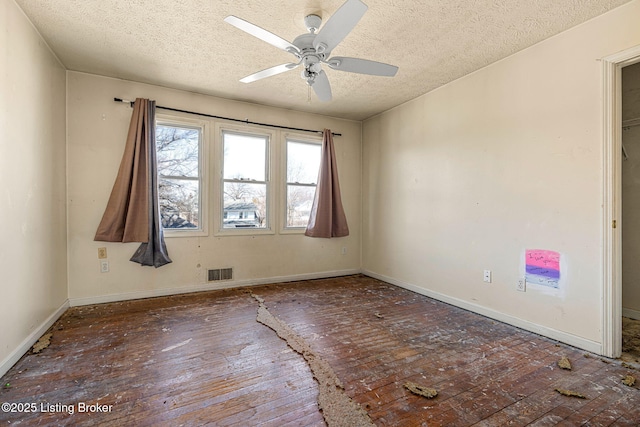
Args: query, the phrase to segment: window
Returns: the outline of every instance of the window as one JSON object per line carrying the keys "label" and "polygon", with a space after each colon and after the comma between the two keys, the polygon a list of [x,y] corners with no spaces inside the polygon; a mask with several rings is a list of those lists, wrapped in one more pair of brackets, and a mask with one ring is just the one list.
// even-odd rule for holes
{"label": "window", "polygon": [[202,139],[203,127],[159,121],[156,126],[156,139],[159,205],[162,225],[165,230],[194,231],[203,231],[202,194],[203,190],[202,165]]}
{"label": "window", "polygon": [[321,155],[321,145],[317,143],[299,140],[287,139],[287,161],[286,184],[287,188],[286,193],[286,228],[303,228],[307,226],[315,194],[320,163]]}
{"label": "window", "polygon": [[269,137],[265,135],[248,134],[223,130],[222,134],[223,144],[223,171],[222,190],[223,196],[222,229],[269,229],[268,194],[269,188],[268,167]]}

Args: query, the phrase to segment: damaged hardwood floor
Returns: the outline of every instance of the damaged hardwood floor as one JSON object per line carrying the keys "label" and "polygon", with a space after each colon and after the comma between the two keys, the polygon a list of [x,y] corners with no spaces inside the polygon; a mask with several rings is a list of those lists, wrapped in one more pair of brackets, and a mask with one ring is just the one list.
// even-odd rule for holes
{"label": "damaged hardwood floor", "polygon": [[[637,384],[624,386],[622,379],[639,376],[640,372],[618,361],[608,360],[361,275],[290,283],[71,308],[54,324],[49,346],[36,353],[28,353],[2,377],[0,425],[200,426],[321,426],[326,424],[318,408],[318,387],[306,358],[316,357],[330,366],[349,397],[366,412],[375,426],[550,426],[640,426],[640,391]],[[258,295],[265,309],[307,347],[305,358],[291,348],[273,330],[257,321],[258,303],[254,297]],[[411,393],[406,384],[437,390],[437,396],[431,399]],[[562,357],[570,361],[571,371],[557,366]],[[556,389],[578,393],[585,398],[562,395]]]}

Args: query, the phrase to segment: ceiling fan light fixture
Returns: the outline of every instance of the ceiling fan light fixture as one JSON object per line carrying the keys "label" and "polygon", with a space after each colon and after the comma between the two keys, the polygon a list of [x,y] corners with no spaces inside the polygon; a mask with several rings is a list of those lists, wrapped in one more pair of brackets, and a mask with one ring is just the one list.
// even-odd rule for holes
{"label": "ceiling fan light fixture", "polygon": [[316,74],[320,72],[322,68],[320,62],[315,62],[317,63],[314,63],[309,66],[309,70],[314,73],[316,73]]}
{"label": "ceiling fan light fixture", "polygon": [[321,59],[314,55],[307,54],[302,58],[302,62],[305,68],[309,68],[315,65],[315,64],[319,64],[320,60]]}
{"label": "ceiling fan light fixture", "polygon": [[303,69],[301,72],[301,77],[304,81],[305,79],[310,86],[313,82],[317,74],[317,73],[314,72],[308,69]]}

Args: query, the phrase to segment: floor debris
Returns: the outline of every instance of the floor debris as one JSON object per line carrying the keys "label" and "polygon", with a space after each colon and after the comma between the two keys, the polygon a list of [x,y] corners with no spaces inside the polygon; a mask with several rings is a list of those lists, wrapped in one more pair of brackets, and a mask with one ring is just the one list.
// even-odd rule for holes
{"label": "floor debris", "polygon": [[586,399],[586,396],[580,393],[573,391],[562,389],[557,388],[554,390],[561,394],[566,396],[579,398],[582,399]]}
{"label": "floor debris", "polygon": [[636,363],[640,363],[640,320],[633,319],[626,317],[622,317],[622,351],[623,353],[622,358],[627,361]]}
{"label": "floor debris", "polygon": [[264,303],[264,299],[252,293],[250,295],[259,303],[257,321],[273,330],[276,334],[286,342],[288,346],[301,355],[307,362],[319,386],[318,405],[326,422],[329,427],[371,427],[375,425],[365,410],[345,393],[343,385],[329,364],[317,355],[313,351],[304,339],[298,335],[285,323],[271,314]]}
{"label": "floor debris", "polygon": [[419,385],[415,383],[411,382],[407,382],[403,386],[413,393],[417,395],[425,397],[429,399],[432,399],[436,397],[438,393],[436,389],[431,388]]}
{"label": "floor debris", "polygon": [[33,353],[39,353],[50,345],[50,341],[52,337],[52,333],[48,333],[44,335],[33,345],[32,350]]}
{"label": "floor debris", "polygon": [[189,338],[189,339],[180,343],[168,347],[161,350],[161,352],[166,352],[185,345],[191,342],[192,338]]}
{"label": "floor debris", "polygon": [[631,387],[635,384],[636,380],[636,378],[631,375],[626,375],[622,381],[624,385]]}
{"label": "floor debris", "polygon": [[570,362],[567,357],[562,357],[558,362],[558,366],[562,369],[568,370],[572,370],[572,367]]}

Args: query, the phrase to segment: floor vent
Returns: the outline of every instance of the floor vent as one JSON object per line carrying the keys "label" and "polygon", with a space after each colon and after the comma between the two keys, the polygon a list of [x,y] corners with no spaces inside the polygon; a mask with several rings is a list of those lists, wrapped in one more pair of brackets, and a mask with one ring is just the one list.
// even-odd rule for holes
{"label": "floor vent", "polygon": [[212,281],[231,280],[233,277],[233,268],[223,268],[221,269],[208,269],[208,281]]}

